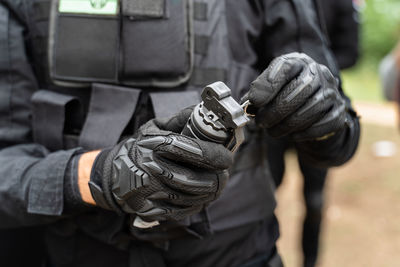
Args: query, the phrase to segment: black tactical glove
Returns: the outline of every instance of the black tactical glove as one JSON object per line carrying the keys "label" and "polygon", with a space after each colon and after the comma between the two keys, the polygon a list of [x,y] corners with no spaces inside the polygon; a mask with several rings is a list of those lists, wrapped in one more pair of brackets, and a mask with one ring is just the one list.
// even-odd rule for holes
{"label": "black tactical glove", "polygon": [[267,128],[270,135],[274,137],[288,136],[289,134],[295,141],[318,140],[323,140],[333,135],[344,127],[347,118],[346,103],[338,89],[338,83],[327,67],[319,64],[305,54],[292,53],[276,58],[269,66],[251,85],[250,91],[243,97],[242,101],[250,100],[256,109],[256,121],[262,128]]}
{"label": "black tactical glove", "polygon": [[227,169],[232,165],[232,157],[231,152],[221,145],[190,138],[177,133],[181,131],[193,109],[187,109],[172,118],[160,120],[151,120],[140,128],[136,138],[129,138],[110,150],[102,151],[97,158],[92,171],[92,175],[90,184],[92,193],[97,205],[120,212],[139,215],[143,219],[147,221],[162,220],[179,220],[198,212],[207,204],[217,198],[226,183],[228,176]]}

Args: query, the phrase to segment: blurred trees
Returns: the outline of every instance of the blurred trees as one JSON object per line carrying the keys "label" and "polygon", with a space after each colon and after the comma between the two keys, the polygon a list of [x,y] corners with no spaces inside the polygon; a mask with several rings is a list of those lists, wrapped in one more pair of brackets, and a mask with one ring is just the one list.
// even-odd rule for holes
{"label": "blurred trees", "polygon": [[378,65],[381,59],[393,49],[396,43],[400,38],[400,0],[352,0],[360,3],[361,37],[362,55],[356,67],[345,71],[342,74],[345,91],[352,99],[373,102],[385,102],[381,90],[381,86],[378,75]]}
{"label": "blurred trees", "polygon": [[367,0],[361,5],[362,39],[363,62],[365,60],[375,65],[383,57],[393,48],[400,36],[400,0]]}

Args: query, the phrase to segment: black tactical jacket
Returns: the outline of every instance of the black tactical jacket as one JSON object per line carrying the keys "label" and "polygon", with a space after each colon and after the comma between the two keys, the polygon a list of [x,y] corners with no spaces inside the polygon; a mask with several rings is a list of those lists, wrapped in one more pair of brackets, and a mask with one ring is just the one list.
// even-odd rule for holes
{"label": "black tactical jacket", "polygon": [[[47,42],[49,2],[45,0],[0,0],[0,214],[0,228],[45,225],[48,261],[51,266],[162,266],[234,266],[243,263],[259,254],[271,254],[278,235],[277,224],[273,214],[275,204],[267,165],[263,165],[265,152],[263,137],[265,133],[259,129],[252,129],[249,140],[259,149],[256,153],[257,165],[234,174],[223,195],[208,210],[208,229],[189,229],[193,233],[161,244],[163,249],[156,248],[150,243],[137,240],[149,236],[146,232],[129,233],[128,219],[96,208],[78,207],[66,201],[64,189],[64,176],[73,175],[76,170],[73,159],[83,148],[70,146],[66,149],[55,149],[34,141],[32,128],[34,123],[32,96],[40,89],[49,90],[79,99],[82,104],[82,114],[72,114],[67,107],[65,117],[73,117],[64,126],[64,132],[75,134],[80,131],[91,101],[91,90],[53,85],[49,78]],[[336,64],[327,48],[311,1],[297,0],[226,0],[226,7],[228,43],[225,48],[230,52],[232,64],[230,68],[247,72],[246,78],[233,75],[239,82],[226,81],[233,88],[242,83],[243,89],[238,87],[236,97],[240,97],[246,90],[246,85],[277,56],[294,51],[304,52],[319,62],[329,66],[334,73],[338,74]],[[327,166],[341,165],[352,156],[358,143],[359,127],[355,117],[343,133],[327,141],[303,144],[299,154],[311,162]],[[138,101],[137,108],[125,134],[132,134],[139,125],[152,117],[158,111],[152,111],[145,93]],[[169,232],[167,228],[159,227],[158,233]],[[248,155],[244,144],[241,155]]]}
{"label": "black tactical jacket", "polygon": [[327,32],[329,39],[330,46],[338,62],[340,69],[343,69],[351,67],[355,64],[359,56],[359,15],[353,0],[316,0],[319,1]]}

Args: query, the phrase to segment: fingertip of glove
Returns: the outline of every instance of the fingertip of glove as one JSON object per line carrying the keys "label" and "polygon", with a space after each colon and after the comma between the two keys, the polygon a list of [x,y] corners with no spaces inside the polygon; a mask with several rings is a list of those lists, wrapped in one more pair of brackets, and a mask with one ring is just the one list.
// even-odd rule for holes
{"label": "fingertip of glove", "polygon": [[240,100],[240,104],[244,104],[246,101],[250,100],[249,97],[249,92],[248,92],[243,96],[242,96]]}
{"label": "fingertip of glove", "polygon": [[241,102],[243,103],[247,101],[248,100],[250,101],[252,105],[258,108],[264,105],[266,101],[268,101],[269,94],[267,92],[268,83],[261,80],[263,79],[259,77],[250,84],[250,89],[242,98]]}
{"label": "fingertip of glove", "polygon": [[207,143],[206,147],[201,147],[203,148],[204,156],[213,168],[218,169],[224,170],[229,168],[232,166],[233,162],[233,153],[221,144],[217,144],[208,142]]}

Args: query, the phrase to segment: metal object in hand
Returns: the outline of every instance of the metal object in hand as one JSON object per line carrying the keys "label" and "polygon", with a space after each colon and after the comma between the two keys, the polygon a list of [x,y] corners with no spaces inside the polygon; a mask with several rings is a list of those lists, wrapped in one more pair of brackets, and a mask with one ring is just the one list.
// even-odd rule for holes
{"label": "metal object in hand", "polygon": [[[212,142],[222,144],[233,152],[237,150],[244,140],[244,133],[243,128],[249,121],[250,114],[246,113],[247,106],[251,104],[246,102],[242,107],[231,95],[231,90],[222,82],[216,82],[209,85],[204,88],[201,96],[203,101],[195,107],[187,123],[182,132],[183,135],[189,136],[198,139]],[[133,226],[139,228],[150,228],[159,225],[159,221],[147,222],[136,216]]]}
{"label": "metal object in hand", "polygon": [[216,82],[205,87],[201,95],[203,101],[195,107],[185,127],[182,132],[182,134],[199,139],[216,143],[222,144],[232,151],[235,152],[244,140],[243,128],[249,120],[244,109],[231,95],[231,90],[222,82]]}

